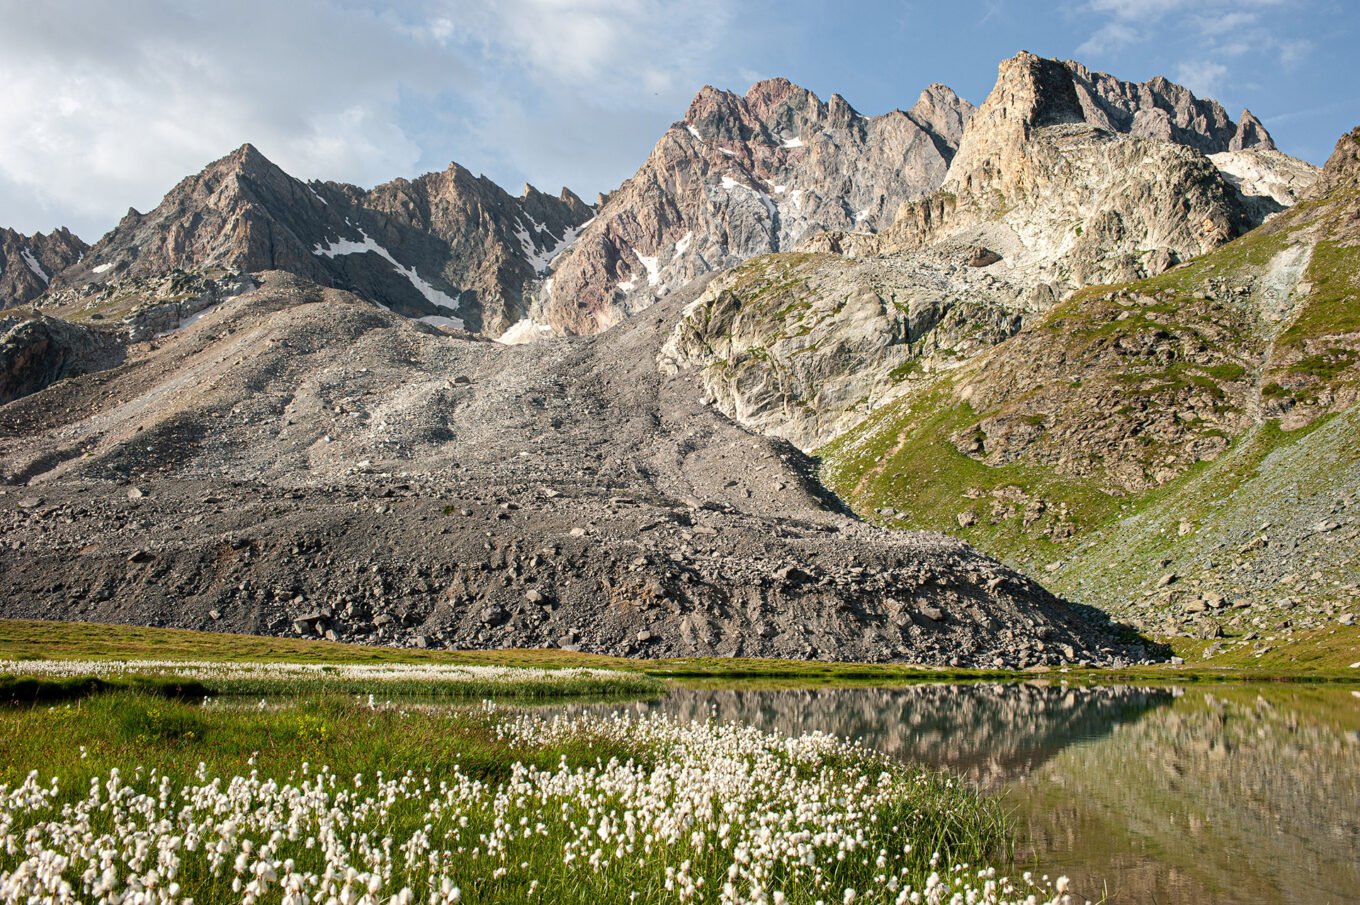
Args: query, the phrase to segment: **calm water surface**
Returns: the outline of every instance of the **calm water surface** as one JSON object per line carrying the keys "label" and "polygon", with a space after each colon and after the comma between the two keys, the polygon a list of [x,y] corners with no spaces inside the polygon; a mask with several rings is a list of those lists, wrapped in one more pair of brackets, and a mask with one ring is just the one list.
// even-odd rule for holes
{"label": "calm water surface", "polygon": [[820,730],[850,736],[904,761],[951,768],[1003,796],[1018,824],[1020,869],[1035,866],[1050,875],[1068,874],[1079,896],[1116,903],[1310,903],[1360,903],[1360,691],[1292,686],[1132,687],[1067,688],[1054,685],[1012,685],[938,685],[903,688],[776,691],[678,689],[662,701],[636,709],[660,709],[685,719],[710,714],[786,733]]}

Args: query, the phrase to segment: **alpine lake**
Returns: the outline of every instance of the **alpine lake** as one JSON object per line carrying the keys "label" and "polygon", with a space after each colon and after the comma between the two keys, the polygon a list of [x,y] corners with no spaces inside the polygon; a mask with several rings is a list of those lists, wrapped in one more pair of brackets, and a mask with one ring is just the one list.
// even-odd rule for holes
{"label": "alpine lake", "polygon": [[1360,691],[1350,687],[1276,683],[1169,686],[1080,686],[1023,682],[1000,684],[935,684],[890,688],[830,688],[810,690],[675,688],[661,700],[626,705],[632,711],[660,710],[680,719],[739,721],[788,736],[818,730],[855,739],[905,762],[947,768],[1001,797],[1016,829],[1015,870],[1068,876],[1077,901],[1171,905],[1336,904],[1360,901]]}

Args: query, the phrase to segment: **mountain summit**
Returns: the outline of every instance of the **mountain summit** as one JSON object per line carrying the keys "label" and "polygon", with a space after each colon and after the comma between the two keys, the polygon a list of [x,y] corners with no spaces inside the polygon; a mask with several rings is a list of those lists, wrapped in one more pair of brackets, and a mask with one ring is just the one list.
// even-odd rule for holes
{"label": "mountain summit", "polygon": [[667,131],[640,170],[610,196],[574,247],[562,257],[536,301],[535,318],[559,333],[594,333],[645,307],[699,275],[731,266],[759,254],[791,249],[803,238],[823,230],[880,229],[890,224],[899,205],[934,190],[943,178],[974,107],[942,84],[927,87],[910,110],[864,117],[838,94],[826,101],[785,79],[770,79],[754,84],[744,96],[706,86],[696,95],[684,118]]}

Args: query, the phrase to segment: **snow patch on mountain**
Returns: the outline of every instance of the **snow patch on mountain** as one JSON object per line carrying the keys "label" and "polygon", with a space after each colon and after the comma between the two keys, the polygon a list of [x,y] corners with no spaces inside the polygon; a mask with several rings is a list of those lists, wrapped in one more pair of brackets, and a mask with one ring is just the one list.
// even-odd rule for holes
{"label": "snow patch on mountain", "polygon": [[655,286],[660,279],[658,261],[660,256],[646,256],[641,254],[637,254],[638,260],[642,263],[648,274],[648,286]]}
{"label": "snow patch on mountain", "polygon": [[51,278],[46,272],[28,248],[23,248],[20,252],[21,256],[28,267],[34,274],[45,283],[49,283]]}
{"label": "snow patch on mountain", "polygon": [[442,292],[421,278],[413,268],[409,268],[401,264],[383,247],[366,234],[363,229],[357,228],[362,240],[339,239],[333,243],[317,244],[313,250],[315,255],[333,258],[340,255],[374,253],[386,260],[400,273],[434,306],[454,312],[458,311],[459,301]]}
{"label": "snow patch on mountain", "polygon": [[552,262],[575,242],[580,233],[591,221],[589,220],[576,227],[570,227],[565,230],[563,236],[558,240],[543,224],[533,223],[536,231],[545,232],[554,240],[554,244],[541,250],[529,239],[527,231],[516,231],[528,262],[536,274],[542,274],[547,272]]}

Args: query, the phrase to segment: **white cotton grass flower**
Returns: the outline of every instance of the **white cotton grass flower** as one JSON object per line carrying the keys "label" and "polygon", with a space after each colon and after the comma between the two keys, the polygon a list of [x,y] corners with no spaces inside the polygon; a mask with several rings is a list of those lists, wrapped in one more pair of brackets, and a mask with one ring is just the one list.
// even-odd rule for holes
{"label": "white cotton grass flower", "polygon": [[[880,770],[859,745],[816,732],[788,739],[744,725],[593,713],[573,717],[517,715],[491,709],[482,718],[515,751],[561,743],[646,753],[644,758],[545,767],[513,762],[504,781],[491,784],[461,771],[340,776],[325,764],[303,764],[285,781],[262,776],[253,764],[245,776],[213,776],[202,766],[180,782],[151,769],[125,775],[116,768],[71,792],[33,772],[16,785],[0,785],[0,902],[170,903],[208,887],[243,903],[374,905],[378,903],[461,903],[465,889],[477,889],[476,899],[518,896],[549,903],[569,889],[573,898],[690,903],[903,903],[1066,903],[1067,877],[1053,885],[1010,881],[989,868],[951,865],[937,852],[924,885],[914,884],[909,847],[882,832],[879,816],[912,796],[921,778],[905,770]],[[860,869],[854,888],[844,882],[849,867]],[[869,770],[845,769],[845,763],[868,763]]]}

